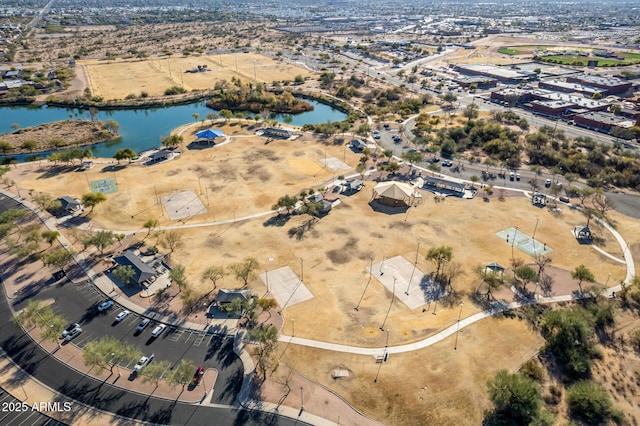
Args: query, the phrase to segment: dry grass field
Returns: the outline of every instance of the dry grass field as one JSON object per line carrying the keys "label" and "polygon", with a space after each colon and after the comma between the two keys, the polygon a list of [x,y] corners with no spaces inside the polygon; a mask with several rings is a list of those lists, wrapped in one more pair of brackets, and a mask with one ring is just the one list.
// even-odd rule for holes
{"label": "dry grass field", "polygon": [[[245,221],[223,225],[180,230],[186,244],[172,255],[173,261],[186,266],[190,284],[196,292],[206,293],[210,286],[199,278],[202,272],[209,265],[226,266],[247,256],[256,257],[262,270],[289,266],[299,275],[300,258],[304,258],[304,280],[314,296],[312,300],[285,309],[288,318],[295,318],[297,336],[368,346],[384,344],[384,337],[379,328],[387,311],[391,295],[375,278],[367,290],[358,312],[354,310],[369,277],[370,256],[376,262],[399,255],[413,263],[417,241],[421,242],[417,268],[427,274],[436,268],[423,258],[430,247],[450,245],[464,273],[452,283],[458,292],[469,293],[475,289],[478,279],[472,271],[473,265],[494,262],[510,265],[511,246],[495,236],[495,232],[518,225],[521,232],[531,235],[539,218],[536,239],[552,248],[553,266],[571,270],[581,263],[589,266],[600,283],[605,283],[610,272],[614,282],[624,278],[625,269],[588,246],[581,246],[571,237],[572,226],[586,223],[580,212],[564,208],[559,218],[533,206],[523,197],[485,202],[479,197],[473,200],[449,199],[437,204],[427,192],[423,193],[425,202],[407,213],[389,214],[374,211],[369,203],[374,182],[369,182],[360,193],[342,199],[329,215],[309,225],[309,216],[297,216],[274,221],[275,214]],[[92,218],[102,227],[117,230],[141,230],[144,221],[158,217],[161,226],[182,225],[169,219],[156,202],[155,194],[166,195],[178,190],[191,190],[197,193],[209,212],[187,219],[188,225],[237,218],[267,211],[280,196],[330,184],[335,174],[320,163],[324,156],[342,158],[354,166],[358,156],[339,146],[321,144],[307,136],[297,141],[275,141],[268,144],[261,137],[237,135],[226,145],[199,150],[186,150],[177,159],[151,166],[131,165],[113,173],[99,166],[87,172],[49,173],[50,166],[20,168],[24,175],[15,177],[22,188],[49,193],[55,197],[69,194],[77,197],[88,191],[87,181],[115,176],[120,192],[108,195],[108,201],[95,209]],[[390,338],[393,344],[417,340],[455,322],[457,310],[442,306],[436,315],[428,315],[420,310],[410,311],[399,301],[391,308],[388,323],[394,331]],[[621,250],[605,231],[594,225],[594,232],[603,238],[602,248],[621,258]],[[265,285],[256,278],[251,285],[260,295],[266,291]],[[223,281],[223,287],[238,287],[242,284],[227,276]],[[465,305],[465,317],[480,309],[470,303]],[[228,134],[242,131],[240,125],[222,128]],[[516,256],[529,263],[532,258],[516,249]],[[290,324],[285,323],[284,333],[289,333]],[[310,311],[323,314],[309,316]]]}
{"label": "dry grass field", "polygon": [[[190,287],[198,294],[208,293],[212,288],[199,277],[207,266],[227,266],[250,255],[258,260],[261,272],[288,266],[299,275],[302,257],[304,261],[304,282],[315,298],[286,308],[281,334],[291,334],[294,319],[296,337],[368,347],[394,346],[420,340],[456,323],[459,302],[463,300],[462,318],[481,310],[467,297],[479,283],[472,266],[495,261],[508,267],[512,248],[493,233],[518,224],[520,231],[531,235],[538,219],[536,239],[552,247],[552,266],[570,271],[582,262],[593,271],[598,282],[604,283],[611,273],[610,285],[624,278],[625,268],[587,246],[580,246],[571,235],[572,226],[586,223],[583,215],[564,206],[560,216],[532,206],[526,197],[517,197],[466,200],[450,198],[437,204],[428,192],[423,192],[424,203],[403,213],[391,214],[374,211],[369,203],[375,182],[368,181],[363,191],[346,198],[325,217],[311,223],[308,216],[277,217],[273,214],[235,223],[178,230],[185,244],[171,255],[172,262],[185,265]],[[193,190],[209,211],[186,220],[187,225],[237,218],[270,210],[277,197],[331,184],[335,174],[321,165],[324,156],[342,158],[353,167],[359,156],[339,145],[326,144],[308,135],[296,141],[274,141],[267,144],[250,130],[237,124],[221,126],[232,139],[228,144],[196,150],[183,149],[183,154],[173,160],[152,166],[128,165],[114,172],[109,165],[100,165],[86,172],[58,172],[49,165],[31,164],[11,170],[10,175],[22,189],[45,192],[55,197],[69,194],[77,197],[88,191],[87,181],[115,176],[120,189],[92,212],[93,226],[119,230],[140,230],[147,219],[158,218],[161,226],[183,225],[181,221],[171,222],[155,202],[155,192],[162,196],[177,190]],[[333,353],[283,343],[279,348],[283,361],[306,376],[333,389],[361,410],[386,424],[458,424],[478,425],[488,404],[485,381],[501,368],[514,370],[535,353],[544,341],[521,320],[492,318],[460,330],[458,350],[453,351],[453,336],[425,350],[393,356],[381,368],[378,384],[373,383],[379,365],[370,357]],[[453,247],[454,261],[459,262],[464,273],[452,282],[458,297],[424,309],[410,310],[396,299],[385,323],[389,333],[379,330],[391,302],[391,294],[373,277],[357,312],[355,308],[369,279],[368,267],[373,256],[375,262],[399,255],[413,263],[417,241],[421,242],[417,268],[426,274],[436,269],[423,258],[430,247],[445,245]],[[640,225],[612,212],[612,218],[636,254],[640,249],[634,238]],[[605,250],[621,258],[621,250],[605,230],[591,226]],[[228,275],[218,283],[220,288],[239,287],[243,284]],[[553,287],[559,292],[578,290],[577,282],[567,281]],[[330,372],[339,367],[350,371],[350,378],[333,380]],[[266,286],[256,277],[249,284],[258,295],[266,294]],[[163,233],[157,230],[146,242],[153,245]],[[510,303],[514,295],[506,288],[499,293]],[[516,249],[515,254],[529,264],[534,260]],[[195,127],[185,134],[185,141],[191,141]]]}
{"label": "dry grass field", "polygon": [[[107,99],[122,99],[130,94],[139,95],[142,91],[147,92],[149,96],[162,96],[165,90],[173,86],[181,86],[188,91],[197,90],[212,89],[217,81],[225,80],[230,81],[234,76],[244,82],[268,82],[288,80],[293,81],[298,74],[304,77],[311,75],[308,70],[254,53],[238,53],[238,54],[190,56],[175,56],[141,60],[116,60],[112,61],[94,60],[84,60],[80,62],[89,87],[94,95],[101,96]],[[188,73],[185,71],[197,68],[198,65],[207,67],[207,72]]]}

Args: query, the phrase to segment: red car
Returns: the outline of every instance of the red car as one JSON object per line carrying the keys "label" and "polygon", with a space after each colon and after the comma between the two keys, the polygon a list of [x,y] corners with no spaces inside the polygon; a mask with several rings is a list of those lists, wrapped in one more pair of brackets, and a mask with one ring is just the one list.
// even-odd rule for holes
{"label": "red car", "polygon": [[199,366],[196,370],[193,378],[193,382],[195,385],[199,384],[200,381],[202,376],[203,376],[205,371],[203,367],[201,366]]}

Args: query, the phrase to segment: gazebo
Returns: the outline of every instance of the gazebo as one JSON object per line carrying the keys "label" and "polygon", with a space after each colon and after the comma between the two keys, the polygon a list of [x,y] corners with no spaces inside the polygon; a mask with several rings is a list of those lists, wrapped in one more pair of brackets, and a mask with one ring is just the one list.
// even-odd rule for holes
{"label": "gazebo", "polygon": [[216,139],[214,138],[225,136],[224,132],[221,130],[211,129],[207,129],[198,132],[194,135],[199,139],[207,139],[207,143],[211,141],[211,139]]}
{"label": "gazebo", "polygon": [[373,195],[372,199],[384,205],[398,207],[408,206],[409,207],[420,204],[422,201],[422,196],[411,186],[405,183],[391,181],[387,182],[381,182],[373,188]]}

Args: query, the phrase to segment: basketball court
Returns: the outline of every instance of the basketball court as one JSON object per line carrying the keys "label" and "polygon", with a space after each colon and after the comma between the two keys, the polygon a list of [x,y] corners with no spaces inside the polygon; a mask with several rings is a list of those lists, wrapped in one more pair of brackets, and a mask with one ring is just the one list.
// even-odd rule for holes
{"label": "basketball court", "polygon": [[107,194],[114,193],[118,191],[117,183],[113,177],[110,177],[105,179],[92,181],[90,182],[91,192],[95,193],[99,193]]}
{"label": "basketball court", "polygon": [[161,203],[171,220],[183,220],[202,213],[206,213],[207,209],[202,203],[197,194],[193,191],[180,191],[167,196],[160,196]]}
{"label": "basketball court", "polygon": [[276,300],[280,306],[281,310],[285,308],[305,301],[313,298],[314,296],[290,267],[286,266],[281,268],[270,271],[266,271],[258,276],[265,283],[267,290]]}
{"label": "basketball court", "polygon": [[536,257],[540,255],[546,255],[554,251],[543,242],[538,241],[513,227],[495,233],[496,236],[516,248],[533,257]]}
{"label": "basketball court", "polygon": [[352,168],[352,167],[340,160],[334,157],[328,157],[330,158],[325,158],[320,160],[320,164],[321,163],[326,167],[336,172],[340,171],[349,170]]}
{"label": "basketball court", "polygon": [[367,266],[367,271],[371,272],[371,276],[381,282],[388,291],[403,303],[411,310],[421,307],[446,295],[446,292],[439,287],[431,280],[430,276],[425,274],[417,268],[415,264],[411,263],[401,256],[398,256],[372,265],[371,271]]}

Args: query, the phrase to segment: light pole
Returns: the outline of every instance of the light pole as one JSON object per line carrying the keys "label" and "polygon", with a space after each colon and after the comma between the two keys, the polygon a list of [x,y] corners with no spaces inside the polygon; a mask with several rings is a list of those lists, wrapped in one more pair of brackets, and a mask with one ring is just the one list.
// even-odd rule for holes
{"label": "light pole", "polygon": [[303,392],[303,388],[301,385],[300,389],[301,393],[301,413],[304,409],[304,405]]}
{"label": "light pole", "polygon": [[392,298],[387,312],[382,324],[380,328],[380,330],[384,331],[384,326],[388,317],[395,298],[395,290],[396,282],[396,278],[394,275],[393,280],[394,280],[393,285],[393,289]]}
{"label": "light pole", "polygon": [[269,285],[268,275],[268,271],[265,267],[265,277],[267,290],[267,294],[269,294],[270,290]]}
{"label": "light pole", "polygon": [[420,242],[418,242],[417,245],[416,255],[414,265],[411,276],[410,277],[407,288],[405,292],[405,293],[408,297],[409,294],[409,291],[411,284],[412,279],[414,275],[417,265],[418,258],[419,254]]}
{"label": "light pole", "polygon": [[532,237],[532,238],[535,242],[535,236],[539,222],[540,221],[539,217],[536,217],[536,225],[535,225]]}
{"label": "light pole", "polygon": [[370,267],[369,272],[370,272],[369,276],[369,280],[373,279],[372,278],[372,268],[373,256],[370,256]]}
{"label": "light pole", "polygon": [[382,359],[379,364],[380,364],[377,371],[376,375],[374,379],[374,383],[378,383],[377,382],[381,369],[382,363],[386,362],[388,354],[388,349],[389,335],[390,331],[391,330],[387,329],[386,343]]}
{"label": "light pole", "polygon": [[304,258],[300,258],[301,268],[301,282],[303,282],[304,278],[303,260],[303,259]]}
{"label": "light pole", "polygon": [[382,263],[381,261],[379,275],[381,276],[385,273],[382,270],[382,268],[386,259],[387,259],[386,256],[383,256]]}
{"label": "light pole", "polygon": [[457,344],[459,331],[460,325],[461,314],[463,306],[464,305],[462,301],[460,304],[460,309],[458,318],[457,323],[457,327],[455,341],[454,350],[457,350]]}

